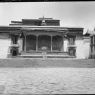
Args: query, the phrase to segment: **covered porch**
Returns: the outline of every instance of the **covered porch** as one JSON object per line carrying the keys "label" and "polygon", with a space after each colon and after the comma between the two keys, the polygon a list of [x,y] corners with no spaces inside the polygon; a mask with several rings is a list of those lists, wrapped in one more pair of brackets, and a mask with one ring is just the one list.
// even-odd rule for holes
{"label": "covered porch", "polygon": [[[69,55],[69,53],[68,48],[69,44],[73,44],[71,45],[74,46],[75,36],[74,37],[72,36],[73,37],[68,37],[67,32],[68,34],[68,30],[64,29],[65,30],[60,30],[52,28],[55,30],[49,29],[51,30],[47,29],[35,29],[25,28],[23,29],[22,29],[20,34],[18,35],[14,34],[14,37],[13,35],[11,36],[12,40],[13,45],[14,44],[18,44],[19,46],[19,51],[21,56],[25,56],[24,55],[29,57],[30,56],[43,56],[43,54],[47,54],[45,55],[50,56],[52,57],[53,56],[57,57],[55,56],[65,57]],[[74,56],[76,55],[71,54]],[[71,53],[73,53],[72,51]]]}
{"label": "covered porch", "polygon": [[28,52],[40,52],[44,51],[49,52],[63,52],[64,50],[64,46],[63,45],[64,41],[62,36],[60,35],[51,36],[49,35],[38,35],[40,36],[32,35],[29,35],[25,36],[25,41],[23,41],[23,48],[24,46],[23,51]]}
{"label": "covered porch", "polygon": [[23,27],[22,32],[20,40],[22,40],[21,43],[22,47],[21,45],[22,49],[20,50],[27,53],[40,52],[44,52],[48,53],[53,52],[66,52],[66,50],[64,50],[64,41],[67,40],[65,36],[68,31],[67,29],[61,30],[58,29],[60,28],[48,27],[41,27],[43,28],[39,27],[41,28],[24,28]]}

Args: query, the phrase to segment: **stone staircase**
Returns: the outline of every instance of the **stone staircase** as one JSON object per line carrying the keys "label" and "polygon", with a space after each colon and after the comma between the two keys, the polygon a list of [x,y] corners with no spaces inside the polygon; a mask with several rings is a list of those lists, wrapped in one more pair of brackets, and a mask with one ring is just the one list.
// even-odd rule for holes
{"label": "stone staircase", "polygon": [[43,52],[29,53],[23,53],[25,52],[21,53],[22,54],[17,57],[26,58],[75,58],[75,56],[71,56],[66,52],[49,52],[45,53],[47,52]]}

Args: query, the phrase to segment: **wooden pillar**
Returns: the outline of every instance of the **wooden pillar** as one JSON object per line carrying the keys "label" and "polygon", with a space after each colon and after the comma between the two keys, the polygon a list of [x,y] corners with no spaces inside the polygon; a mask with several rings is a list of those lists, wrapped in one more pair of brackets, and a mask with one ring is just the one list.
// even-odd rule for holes
{"label": "wooden pillar", "polygon": [[18,42],[17,42],[19,46],[19,52],[23,51],[22,50],[22,38],[21,40],[20,36],[18,36]]}
{"label": "wooden pillar", "polygon": [[63,38],[63,44],[62,42],[63,45],[62,50],[64,53],[64,35]]}
{"label": "wooden pillar", "polygon": [[26,53],[26,35],[24,35],[25,39],[24,42],[25,40],[24,45],[24,50]]}
{"label": "wooden pillar", "polygon": [[94,43],[94,53],[95,51],[95,35],[93,35],[94,40],[93,45]]}
{"label": "wooden pillar", "polygon": [[93,37],[93,43],[92,41],[93,47],[93,53],[94,51],[94,34]]}
{"label": "wooden pillar", "polygon": [[38,36],[36,36],[36,53],[38,50]]}
{"label": "wooden pillar", "polygon": [[52,35],[51,37],[51,53],[52,51]]}

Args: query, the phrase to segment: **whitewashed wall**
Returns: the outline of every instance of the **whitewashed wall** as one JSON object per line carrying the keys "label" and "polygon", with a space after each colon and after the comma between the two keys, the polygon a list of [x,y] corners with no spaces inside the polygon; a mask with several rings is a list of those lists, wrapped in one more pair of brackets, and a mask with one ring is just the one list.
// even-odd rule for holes
{"label": "whitewashed wall", "polygon": [[19,50],[19,52],[21,52],[23,47],[23,41],[20,37],[18,40]]}
{"label": "whitewashed wall", "polygon": [[0,58],[7,58],[7,56],[9,51],[9,47],[11,43],[11,39],[0,39]]}
{"label": "whitewashed wall", "polygon": [[83,41],[83,43],[84,55],[86,59],[89,58],[90,54],[90,38],[89,37],[85,37]]}
{"label": "whitewashed wall", "polygon": [[85,58],[84,55],[83,42],[83,40],[78,38],[77,38],[75,42],[76,46],[76,58],[80,59],[84,59]]}
{"label": "whitewashed wall", "polygon": [[84,38],[83,40],[81,37],[76,37],[76,42],[75,40],[76,48],[76,58],[79,59],[84,59],[89,58],[90,47],[90,43],[89,39],[85,38],[87,39]]}
{"label": "whitewashed wall", "polygon": [[66,39],[64,39],[64,52],[67,52],[68,50],[68,40]]}

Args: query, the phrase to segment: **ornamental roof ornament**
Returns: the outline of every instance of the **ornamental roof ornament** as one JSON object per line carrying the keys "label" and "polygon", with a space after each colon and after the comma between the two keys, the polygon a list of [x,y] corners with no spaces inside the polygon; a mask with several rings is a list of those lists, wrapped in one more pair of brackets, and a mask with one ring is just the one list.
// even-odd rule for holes
{"label": "ornamental roof ornament", "polygon": [[44,16],[43,15],[41,26],[46,26],[46,24]]}

